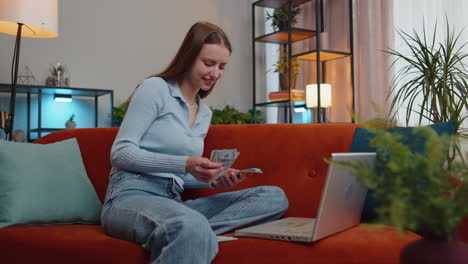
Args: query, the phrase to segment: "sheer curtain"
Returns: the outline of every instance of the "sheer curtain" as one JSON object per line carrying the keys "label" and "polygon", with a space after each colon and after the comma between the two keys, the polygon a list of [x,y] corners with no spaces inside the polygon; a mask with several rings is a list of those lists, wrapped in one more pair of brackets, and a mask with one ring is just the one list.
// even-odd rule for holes
{"label": "sheer curtain", "polygon": [[386,100],[389,90],[391,79],[393,72],[390,68],[392,60],[384,51],[393,48],[393,1],[383,0],[354,0],[354,34],[355,38],[354,42],[355,70],[355,110],[359,118],[366,120],[376,116],[376,110],[372,103],[376,103],[382,111],[387,112],[390,107]]}

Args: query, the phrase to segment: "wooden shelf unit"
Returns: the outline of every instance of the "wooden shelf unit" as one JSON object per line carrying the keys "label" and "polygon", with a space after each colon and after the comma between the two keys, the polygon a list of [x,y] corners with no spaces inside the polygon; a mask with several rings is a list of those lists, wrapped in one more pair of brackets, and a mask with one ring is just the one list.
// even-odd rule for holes
{"label": "wooden shelf unit", "polygon": [[[264,7],[277,8],[279,8],[284,5],[288,3],[288,0],[261,0],[253,3],[253,5]],[[292,0],[292,6],[297,6],[313,0]]]}
{"label": "wooden shelf unit", "polygon": [[[346,58],[351,58],[350,64],[352,99],[352,107],[354,110],[354,86],[353,45],[353,19],[352,0],[348,0],[349,32],[349,51],[341,51],[325,49],[321,47],[321,34],[324,29],[324,16],[323,5],[324,1],[334,1],[332,0],[260,0],[252,3],[252,43],[253,77],[253,103],[254,123],[255,121],[256,107],[283,107],[290,110],[289,112],[285,110],[285,120],[292,123],[292,108],[299,107],[305,107],[305,101],[303,105],[298,105],[294,97],[289,99],[271,102],[257,102],[256,93],[257,86],[256,79],[256,43],[272,43],[282,45],[287,52],[289,61],[293,58],[306,61],[316,61],[316,77],[317,83],[324,83],[321,75],[322,67],[325,67],[326,62]],[[291,27],[286,30],[277,31],[257,36],[255,32],[256,28],[255,7],[268,8],[280,8],[287,4],[290,9],[304,4],[309,2],[313,2],[315,9],[314,19],[316,24],[314,29],[308,29],[295,27]],[[292,50],[292,43],[299,42],[305,40],[311,40],[315,42],[315,48],[312,50],[308,50],[294,54]],[[317,115],[317,122],[321,122],[321,108],[317,107],[316,111]],[[321,98],[319,91],[317,97]],[[289,91],[295,87],[289,87]],[[345,0],[340,0],[345,4]]]}
{"label": "wooden shelf unit", "polygon": [[319,61],[322,62],[329,61],[343,58],[351,56],[353,54],[346,52],[333,51],[325,50],[318,51],[316,50],[312,50],[314,51],[310,51],[294,55],[291,57],[303,60],[317,61],[317,58],[318,54],[320,58]]}
{"label": "wooden shelf unit", "polygon": [[[275,32],[258,37],[255,41],[260,42],[274,43],[281,44],[285,44],[289,43],[289,40],[288,31],[278,31],[276,32]],[[291,42],[295,42],[303,40],[308,39],[315,36],[316,32],[313,30],[304,29],[296,28],[292,28],[291,37]]]}

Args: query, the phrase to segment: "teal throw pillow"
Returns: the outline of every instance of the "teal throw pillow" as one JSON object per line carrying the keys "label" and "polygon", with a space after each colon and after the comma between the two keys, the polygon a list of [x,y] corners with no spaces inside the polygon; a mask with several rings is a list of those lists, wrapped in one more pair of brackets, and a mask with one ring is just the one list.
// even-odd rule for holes
{"label": "teal throw pillow", "polygon": [[76,138],[63,141],[43,145],[39,144],[11,142],[0,140],[0,228],[16,225],[25,225],[70,223],[81,223],[98,224],[100,218],[101,204],[85,170]]}
{"label": "teal throw pillow", "polygon": [[[365,128],[356,128],[350,150],[350,152],[375,152],[375,149],[369,146],[370,141],[376,136]],[[388,131],[402,135],[403,135],[403,144],[407,145],[411,145],[413,150],[420,153],[423,151],[424,142],[421,142],[421,140],[412,137],[414,127],[395,127],[391,128],[387,128]],[[455,127],[456,121],[452,120],[451,121],[433,124],[428,126],[436,131],[440,135],[446,134],[449,135],[453,135],[455,131]],[[415,140],[417,140],[417,144],[415,144]]]}
{"label": "teal throw pillow", "polygon": [[[403,136],[401,143],[410,147],[411,150],[418,153],[423,153],[425,141],[423,137],[419,138],[413,134],[414,127],[394,127],[385,129],[389,131]],[[370,141],[376,136],[373,133],[364,128],[356,128],[350,150],[350,152],[375,152],[376,150],[369,145]],[[376,219],[377,215],[376,209],[378,206],[378,202],[374,199],[372,190],[370,189],[366,198],[361,219],[362,222],[370,222]],[[436,131],[438,135],[453,135],[455,132],[455,127],[456,121],[452,120],[451,121],[433,124],[428,126]]]}

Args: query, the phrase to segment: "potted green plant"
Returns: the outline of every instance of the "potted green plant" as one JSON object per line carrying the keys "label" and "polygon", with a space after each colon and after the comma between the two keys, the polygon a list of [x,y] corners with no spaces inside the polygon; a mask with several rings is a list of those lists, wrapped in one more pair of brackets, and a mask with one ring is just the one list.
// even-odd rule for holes
{"label": "potted green plant", "polygon": [[74,120],[75,116],[76,115],[72,114],[71,115],[68,119],[65,124],[65,127],[68,129],[72,129],[76,127],[76,122]]}
{"label": "potted green plant", "polygon": [[301,8],[298,6],[294,7],[293,5],[291,8],[291,15],[289,18],[288,11],[288,4],[284,4],[279,8],[275,8],[273,12],[271,15],[268,11],[267,13],[266,20],[271,21],[271,25],[275,31],[285,31],[290,27],[297,23],[297,15],[301,13]]}
{"label": "potted green plant", "polygon": [[[467,46],[468,42],[459,43],[461,33],[455,33],[446,19],[445,41],[436,43],[437,23],[434,27],[433,35],[429,37],[423,25],[422,35],[414,31],[412,35],[398,30],[398,35],[402,38],[410,53],[406,54],[393,49],[386,52],[394,56],[395,62],[402,62],[402,67],[394,76],[389,96],[391,100],[391,111],[393,119],[400,109],[405,111],[405,120],[408,125],[412,116],[417,117],[420,125],[423,119],[434,123],[445,122],[451,120],[457,120],[456,127],[456,133],[459,139],[468,139],[468,130],[460,125],[468,118],[468,101],[466,97],[468,93],[468,69],[465,62],[468,56]],[[452,147],[449,156],[449,166],[457,153],[463,159],[458,140]]]}
{"label": "potted green plant", "polygon": [[[295,58],[291,58],[290,62],[288,61],[287,50],[287,45],[283,45],[282,51],[280,51],[280,57],[277,63],[273,64],[275,71],[279,73],[280,87],[281,90],[289,90],[289,88],[293,89],[295,88],[297,76],[300,69],[300,65],[299,61]],[[279,8],[274,9],[273,13],[267,13],[266,20],[271,21],[271,25],[275,31],[279,31],[283,32],[286,31],[295,24],[297,23],[297,15],[299,15],[302,9],[298,6],[289,6],[287,2]],[[290,7],[290,13],[288,12]]]}
{"label": "potted green plant", "polygon": [[[249,110],[246,114],[239,111],[235,108],[231,106],[227,105],[223,109],[219,109],[211,108],[213,114],[211,122],[212,125],[223,124],[248,124],[253,123],[253,110]],[[263,123],[264,119],[263,112],[257,110],[256,117],[256,123]]]}
{"label": "potted green plant", "polygon": [[[350,169],[357,177],[362,184],[373,191],[373,196],[377,203],[377,223],[394,226],[398,231],[412,230],[420,234],[424,239],[409,244],[402,252],[402,263],[441,263],[435,259],[445,258],[444,263],[468,263],[468,245],[455,239],[455,231],[457,227],[468,215],[468,167],[461,162],[455,161],[450,168],[446,166],[448,150],[452,139],[447,136],[439,136],[433,129],[426,127],[415,128],[411,135],[398,134],[389,130],[379,129],[371,122],[366,128],[376,136],[370,142],[371,146],[376,148],[377,155],[375,168],[366,163],[354,162],[343,162],[327,161],[333,164]],[[464,261],[456,262],[462,259],[452,260],[446,255],[455,253],[455,257],[464,257]],[[427,259],[426,252],[435,250],[441,250]],[[421,151],[414,150],[422,147]]]}
{"label": "potted green plant", "polygon": [[286,51],[281,52],[280,58],[277,63],[273,64],[274,71],[279,73],[280,86],[281,90],[288,90],[290,86],[291,89],[295,89],[297,77],[301,68],[301,64],[300,64],[298,59],[294,58],[291,58],[291,62],[289,64],[287,53]]}
{"label": "potted green plant", "polygon": [[118,106],[114,106],[112,110],[113,116],[112,125],[113,127],[117,127],[120,126],[125,116],[127,108],[127,106],[123,104],[122,104]]}
{"label": "potted green plant", "polygon": [[50,86],[67,87],[69,86],[69,78],[65,75],[67,75],[67,70],[65,65],[58,62],[57,64],[53,65],[49,68],[49,71],[51,75],[46,79],[46,85]]}

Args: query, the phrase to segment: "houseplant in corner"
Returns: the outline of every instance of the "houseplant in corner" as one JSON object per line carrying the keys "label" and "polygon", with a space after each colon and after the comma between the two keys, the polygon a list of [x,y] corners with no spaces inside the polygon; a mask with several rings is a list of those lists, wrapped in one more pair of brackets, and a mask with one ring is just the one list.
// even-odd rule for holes
{"label": "houseplant in corner", "polygon": [[[468,128],[462,128],[462,123],[468,119],[468,101],[466,97],[468,93],[468,69],[466,63],[468,56],[467,48],[468,42],[460,43],[461,32],[457,34],[450,26],[446,18],[445,40],[436,44],[437,24],[434,26],[433,35],[429,37],[423,24],[422,34],[418,34],[415,30],[412,35],[398,30],[398,34],[408,49],[408,55],[393,49],[387,52],[395,57],[394,63],[402,62],[402,66],[393,79],[389,97],[392,98],[391,105],[391,113],[395,116],[399,109],[404,109],[406,125],[410,122],[410,118],[414,116],[418,118],[419,126],[424,119],[432,123],[439,123],[451,120],[457,120],[455,128],[458,139],[468,140]],[[451,148],[449,155],[449,167],[456,154],[463,160],[463,156],[461,152],[459,141],[456,141]]]}
{"label": "houseplant in corner", "polygon": [[386,129],[375,129],[383,126],[370,121],[365,127],[376,136],[370,140],[370,146],[376,149],[377,155],[374,169],[366,163],[352,162],[339,162],[327,161],[333,164],[350,169],[357,176],[361,183],[373,191],[373,196],[377,202],[377,223],[394,226],[398,231],[412,230],[420,234],[424,239],[410,243],[401,251],[401,264],[418,263],[468,263],[468,245],[456,239],[456,229],[468,216],[468,167],[461,162],[455,161],[451,167],[446,167],[447,155],[452,139],[445,135],[439,136],[433,129],[426,127],[413,128],[410,134],[399,133]]}

